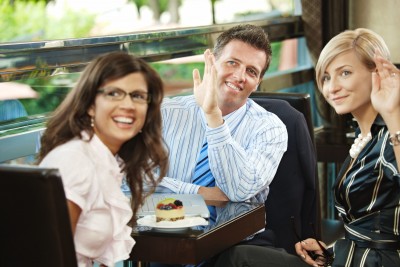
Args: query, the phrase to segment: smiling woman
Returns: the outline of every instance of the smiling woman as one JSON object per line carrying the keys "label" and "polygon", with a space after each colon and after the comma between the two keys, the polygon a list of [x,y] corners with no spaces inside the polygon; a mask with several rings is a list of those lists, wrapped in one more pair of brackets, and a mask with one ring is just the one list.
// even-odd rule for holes
{"label": "smiling woman", "polygon": [[[153,175],[153,168],[159,167],[161,178],[166,173],[167,157],[161,137],[161,121],[160,106],[163,96],[162,82],[157,73],[143,60],[121,52],[117,52],[99,56],[87,66],[76,85],[57,109],[47,124],[47,128],[41,140],[41,149],[39,155],[40,166],[58,168],[61,174],[66,194],[79,266],[92,266],[94,262],[109,266],[128,257],[135,242],[130,236],[131,228],[127,226],[142,202],[142,193],[144,179],[155,187],[159,179]],[[131,203],[120,189],[124,175],[132,193]]]}
{"label": "smiling woman", "polygon": [[[335,258],[332,266],[400,266],[400,259],[398,251],[400,247],[398,217],[400,194],[399,190],[400,142],[396,142],[400,137],[400,80],[398,76],[400,72],[389,60],[390,54],[388,47],[382,37],[373,31],[363,28],[352,30],[347,30],[333,37],[323,49],[316,65],[316,78],[319,90],[323,93],[325,99],[335,110],[339,114],[352,113],[357,123],[356,138],[349,155],[343,165],[334,184],[335,205],[339,215],[343,220],[346,232],[345,238],[337,241],[334,245]],[[310,257],[312,252],[321,254],[321,248],[314,239],[307,239],[296,244],[296,251],[309,265],[321,264]],[[327,262],[322,262],[323,266],[328,266]]]}
{"label": "smiling woman", "polygon": [[148,90],[144,75],[139,72],[129,74],[121,78],[105,83],[102,90],[98,90],[98,94],[93,105],[89,109],[88,114],[90,115],[93,129],[96,134],[113,154],[117,154],[123,144],[128,140],[132,138],[142,131],[147,113],[148,103],[147,98]]}

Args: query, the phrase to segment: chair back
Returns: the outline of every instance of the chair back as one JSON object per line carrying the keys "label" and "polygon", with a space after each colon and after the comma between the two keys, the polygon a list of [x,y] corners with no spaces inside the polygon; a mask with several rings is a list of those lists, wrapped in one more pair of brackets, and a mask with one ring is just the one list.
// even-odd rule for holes
{"label": "chair back", "polygon": [[283,248],[290,253],[295,254],[294,244],[299,241],[295,233],[302,239],[313,237],[319,238],[320,228],[317,169],[313,127],[310,104],[310,96],[306,94],[259,92],[254,92],[249,97],[268,111],[277,115],[286,126],[288,133],[288,147],[282,158],[275,176],[270,186],[270,191],[265,205],[266,209],[266,228],[272,230],[275,235],[275,246]]}
{"label": "chair back", "polygon": [[2,215],[0,222],[0,241],[1,247],[0,266],[13,266],[76,267],[77,263],[66,199],[61,179],[57,170],[17,165],[0,165],[0,203]]}

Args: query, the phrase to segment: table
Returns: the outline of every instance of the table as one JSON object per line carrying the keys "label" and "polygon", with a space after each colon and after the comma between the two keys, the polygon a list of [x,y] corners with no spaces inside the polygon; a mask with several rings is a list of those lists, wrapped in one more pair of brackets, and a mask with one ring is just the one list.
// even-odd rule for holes
{"label": "table", "polygon": [[204,229],[197,227],[188,228],[182,232],[159,232],[147,227],[138,227],[134,228],[132,235],[136,242],[134,247],[130,256],[130,260],[141,262],[160,262],[170,264],[197,264],[211,257],[236,244],[265,227],[265,212],[264,203],[227,202],[215,201],[206,201],[207,205],[211,205],[216,207],[218,216],[216,223],[208,226]]}

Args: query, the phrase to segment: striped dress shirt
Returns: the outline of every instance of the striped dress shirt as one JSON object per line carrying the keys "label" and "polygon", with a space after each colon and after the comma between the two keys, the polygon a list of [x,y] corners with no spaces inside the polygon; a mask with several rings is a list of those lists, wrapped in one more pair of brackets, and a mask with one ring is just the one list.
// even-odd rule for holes
{"label": "striped dress shirt", "polygon": [[196,103],[194,96],[190,95],[164,99],[161,109],[163,121],[163,136],[169,150],[170,165],[167,174],[156,191],[161,192],[187,193],[192,194],[197,193],[199,185],[192,184],[192,178],[199,153],[204,142],[208,142],[208,151],[210,168],[216,181],[216,185],[226,194],[231,201],[250,201],[264,202],[268,194],[269,186],[275,174],[281,159],[287,147],[287,134],[286,127],[277,116],[267,111],[250,99],[240,108],[224,117],[224,122],[220,127],[212,128],[207,126],[204,114]]}

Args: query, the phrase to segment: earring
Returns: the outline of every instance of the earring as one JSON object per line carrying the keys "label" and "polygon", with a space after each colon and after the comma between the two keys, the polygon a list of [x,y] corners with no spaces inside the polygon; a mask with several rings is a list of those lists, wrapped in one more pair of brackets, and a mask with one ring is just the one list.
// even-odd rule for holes
{"label": "earring", "polygon": [[94,119],[95,118],[91,117],[91,123],[90,125],[93,129],[94,125]]}

